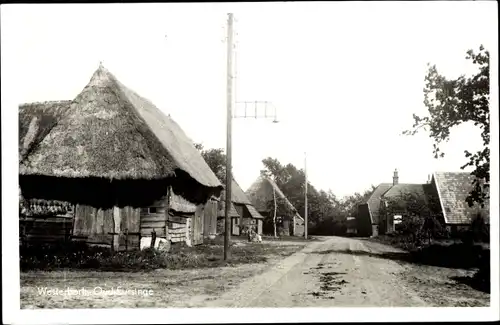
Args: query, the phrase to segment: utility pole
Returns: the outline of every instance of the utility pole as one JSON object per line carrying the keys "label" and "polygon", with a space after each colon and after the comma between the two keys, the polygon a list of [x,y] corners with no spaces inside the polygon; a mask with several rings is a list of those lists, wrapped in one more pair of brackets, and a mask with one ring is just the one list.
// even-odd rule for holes
{"label": "utility pole", "polygon": [[[235,103],[234,97],[235,97],[233,84],[236,77],[235,66],[233,60],[237,59],[234,52],[235,43],[234,38],[234,15],[228,12],[227,41],[227,128],[226,161],[226,182],[225,191],[226,195],[225,200],[225,225],[224,248],[224,261],[230,258],[229,246],[231,230],[231,221],[229,217],[231,204],[232,190],[231,186],[233,177],[232,176],[232,118],[273,118],[273,123],[278,123],[276,109],[273,105],[266,101],[241,102]],[[245,104],[245,112],[244,116],[233,115],[233,104]],[[247,115],[247,105],[254,104],[255,115],[251,114]],[[265,111],[263,115],[258,114],[258,105],[264,105]],[[274,108],[274,113],[268,114],[267,107]],[[239,220],[240,228],[242,225],[242,217],[241,214]]]}
{"label": "utility pole", "polygon": [[306,240],[308,237],[308,203],[307,190],[308,186],[307,173],[307,160],[306,151],[304,154],[304,161],[305,181],[305,215],[304,220],[305,218],[304,232],[304,236]]}
{"label": "utility pole", "polygon": [[231,224],[229,216],[230,213],[231,201],[232,165],[232,127],[233,85],[233,13],[228,13],[227,46],[227,133],[226,156],[226,184],[225,191],[226,195],[225,214],[225,224],[224,247],[224,260],[228,260],[230,256],[229,248]]}
{"label": "utility pole", "polygon": [[273,225],[274,227],[274,236],[276,239],[277,235],[276,219],[277,215],[277,207],[276,192],[275,187],[272,183],[273,191],[274,209]]}

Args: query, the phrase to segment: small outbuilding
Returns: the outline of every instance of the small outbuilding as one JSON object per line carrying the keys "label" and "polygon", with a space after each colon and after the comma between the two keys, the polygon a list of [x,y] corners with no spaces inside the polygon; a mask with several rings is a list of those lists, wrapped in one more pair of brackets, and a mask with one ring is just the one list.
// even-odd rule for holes
{"label": "small outbuilding", "polygon": [[[270,210],[269,206],[269,202],[273,201],[275,197],[286,204],[287,208],[291,211],[291,215],[276,216],[284,221],[278,231],[283,235],[304,236],[304,220],[274,181],[270,179],[261,176],[252,184],[246,192],[247,196],[255,208],[261,215],[270,217],[273,211]],[[272,233],[273,230],[269,226],[264,225],[263,233]]]}

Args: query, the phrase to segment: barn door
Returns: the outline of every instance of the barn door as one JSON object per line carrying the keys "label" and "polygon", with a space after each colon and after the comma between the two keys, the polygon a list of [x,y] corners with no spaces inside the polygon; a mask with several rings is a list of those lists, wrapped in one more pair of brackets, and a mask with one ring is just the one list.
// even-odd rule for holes
{"label": "barn door", "polygon": [[232,235],[239,236],[239,222],[240,218],[238,217],[233,217],[232,219],[231,217],[232,229]]}
{"label": "barn door", "polygon": [[193,239],[192,244],[194,245],[198,245],[203,243],[203,227],[204,217],[203,219],[204,213],[204,206],[202,205],[197,205],[195,213],[193,217],[193,223],[192,227],[193,231],[192,236]]}
{"label": "barn door", "polygon": [[204,236],[207,237],[213,235],[215,235],[217,231],[217,202],[213,201],[209,201],[206,206],[205,208],[204,215]]}

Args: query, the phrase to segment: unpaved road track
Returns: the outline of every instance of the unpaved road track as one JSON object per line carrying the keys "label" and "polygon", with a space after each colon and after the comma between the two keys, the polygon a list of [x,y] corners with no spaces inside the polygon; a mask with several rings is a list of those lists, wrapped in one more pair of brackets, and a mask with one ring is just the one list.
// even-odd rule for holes
{"label": "unpaved road track", "polygon": [[336,237],[324,237],[318,242],[313,242],[301,251],[283,260],[266,272],[245,281],[237,288],[222,295],[219,299],[204,303],[205,307],[329,307],[408,306],[429,306],[416,293],[402,284],[397,274],[403,271],[404,267],[394,261],[365,255],[364,253],[381,253],[398,250],[388,246],[357,239]]}

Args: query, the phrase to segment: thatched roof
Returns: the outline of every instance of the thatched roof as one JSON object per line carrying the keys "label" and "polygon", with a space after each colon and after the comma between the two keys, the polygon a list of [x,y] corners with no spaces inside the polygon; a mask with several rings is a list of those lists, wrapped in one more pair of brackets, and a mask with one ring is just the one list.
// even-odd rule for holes
{"label": "thatched roof", "polygon": [[19,110],[19,160],[20,162],[35,148],[57,123],[66,112],[68,111],[71,101],[53,101],[49,102],[43,102],[24,104],[20,105]]}
{"label": "thatched roof", "polygon": [[[251,202],[245,193],[241,188],[234,178],[233,178],[231,186],[231,199],[232,203],[230,209],[230,217],[238,217],[239,215],[234,205],[235,204],[244,205],[248,210],[252,218],[262,219],[263,218],[257,210],[253,207]],[[218,206],[218,217],[225,217],[225,190],[222,190]]]}
{"label": "thatched roof", "polygon": [[196,205],[186,200],[181,196],[176,194],[171,190],[170,191],[169,204],[169,208],[178,212],[185,213],[195,213],[196,209]]}
{"label": "thatched roof", "polygon": [[222,188],[220,183],[190,139],[186,135],[176,122],[164,114],[148,100],[140,96],[120,83],[108,70],[100,66],[84,89],[71,103],[67,109],[67,114],[60,114],[60,119],[22,161],[20,167],[20,175],[33,175],[54,176],[70,178],[82,178],[89,177],[114,180],[163,179],[184,173],[202,186],[216,189],[216,193]]}
{"label": "thatched roof", "polygon": [[267,205],[269,201],[273,200],[273,187],[277,198],[281,198],[290,209],[295,212],[295,217],[301,220],[304,220],[298,213],[294,206],[291,203],[273,180],[266,178],[261,176],[252,184],[246,192],[247,196],[255,207],[257,211],[263,212],[267,212],[268,208]]}
{"label": "thatched roof", "polygon": [[[234,178],[232,179],[231,188],[231,200],[233,203],[246,205],[248,204],[252,204],[245,193],[241,188]],[[225,201],[225,190],[223,189],[221,192],[220,199],[221,201]],[[225,188],[225,184],[222,187]]]}

